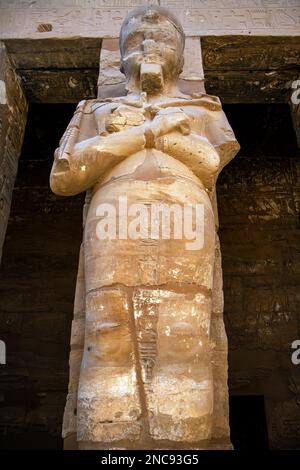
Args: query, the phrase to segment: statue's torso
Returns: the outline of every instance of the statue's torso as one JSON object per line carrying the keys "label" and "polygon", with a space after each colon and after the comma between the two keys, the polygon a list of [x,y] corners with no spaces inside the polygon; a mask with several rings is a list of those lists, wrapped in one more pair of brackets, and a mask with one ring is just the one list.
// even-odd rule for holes
{"label": "statue's torso", "polygon": [[[96,257],[105,255],[107,259],[111,256],[124,260],[112,269],[109,263],[106,268],[102,262],[99,271],[96,266],[100,266],[96,260],[92,270],[95,275],[89,276],[88,289],[94,289],[101,285],[123,282],[124,268],[128,259],[131,263],[134,256],[138,259],[136,269],[124,269],[132,279],[127,279],[132,285],[166,282],[175,282],[179,279],[184,279],[207,286],[210,290],[212,281],[211,262],[214,255],[214,217],[208,190],[203,183],[188,166],[164,152],[149,148],[138,152],[128,157],[105,174],[93,187],[91,204],[88,212],[85,230],[86,245]],[[126,195],[128,207],[132,204],[144,204],[148,207],[154,203],[189,205],[203,204],[205,219],[205,232],[212,234],[205,238],[203,250],[197,252],[197,257],[194,251],[186,251],[186,240],[162,240],[158,243],[153,241],[146,244],[141,240],[129,239],[125,241],[118,239],[114,241],[101,240],[96,236],[99,219],[97,212],[102,204],[110,204],[118,210],[119,198]],[[106,132],[107,122],[110,129],[115,126],[127,127],[140,124],[149,118],[148,109],[115,103],[101,104],[95,105],[95,117],[99,134]],[[191,129],[202,135],[205,131],[205,114],[195,107],[178,107],[177,111],[182,111],[190,117]],[[171,251],[173,262],[168,269],[154,269],[154,265],[159,265],[158,259],[162,260]],[[216,151],[203,134],[203,154]],[[140,268],[140,260],[145,256],[145,248],[151,261],[148,268]],[[126,123],[122,118],[122,109],[127,114],[129,109],[132,114]],[[162,108],[162,112],[174,112],[175,106]],[[89,259],[89,270],[93,263]]]}
{"label": "statue's torso", "polygon": [[[153,104],[149,104],[142,101],[137,101],[129,102],[125,97],[115,101],[104,103],[95,102],[91,108],[94,113],[96,128],[98,134],[103,135],[114,132],[119,132],[151,121],[154,117],[158,117],[170,113],[183,113],[189,117],[190,131],[196,133],[202,146],[202,153],[209,158],[211,154],[216,154],[214,147],[205,135],[206,125],[206,107],[189,104],[188,100],[176,99],[169,99],[170,107],[167,100]],[[137,178],[141,178],[140,173],[136,170],[139,168],[145,172],[144,179],[150,179],[161,178],[162,172],[171,171],[173,175],[184,176],[197,180],[199,186],[205,187],[204,181],[199,180],[197,176],[192,174],[194,169],[192,160],[184,165],[174,158],[165,154],[165,158],[162,158],[162,151],[159,159],[153,156],[158,154],[148,149],[146,161],[144,152],[137,152],[135,155],[128,158],[116,167],[110,170],[109,174],[105,174],[95,186],[93,193],[104,183],[111,178],[120,177],[126,177],[126,174],[131,174],[137,171]]]}

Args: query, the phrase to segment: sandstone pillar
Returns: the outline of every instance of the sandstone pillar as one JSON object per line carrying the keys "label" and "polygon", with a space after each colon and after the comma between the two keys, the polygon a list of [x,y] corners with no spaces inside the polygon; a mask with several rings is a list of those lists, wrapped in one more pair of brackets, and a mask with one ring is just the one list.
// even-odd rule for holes
{"label": "sandstone pillar", "polygon": [[[290,106],[291,114],[293,125],[296,134],[297,144],[298,142],[298,147],[300,147],[300,104],[293,104],[293,102]],[[300,96],[300,91],[299,94]]]}
{"label": "sandstone pillar", "polygon": [[20,80],[15,71],[9,59],[4,43],[0,42],[0,261],[9,216],[13,190],[18,164],[18,160],[22,145],[27,115],[27,102],[20,84]]}
{"label": "sandstone pillar", "polygon": [[[156,46],[162,48],[163,41],[157,43],[149,36],[150,26],[161,18],[167,32],[164,39],[168,48],[171,33],[180,35],[177,45],[177,89],[163,83],[173,74],[158,75],[160,63],[144,62],[145,67],[135,76],[137,68],[125,69],[123,65],[127,56],[121,46],[123,68],[126,74],[126,81],[118,70],[120,59],[117,39],[104,40],[102,44],[97,100],[80,102],[56,152],[51,177],[51,188],[59,195],[73,195],[93,186],[91,202],[87,199],[85,209],[89,208],[80,258],[71,342],[69,393],[64,418],[63,434],[66,448],[74,448],[78,440],[81,449],[118,448],[187,448],[225,449],[231,447],[229,433],[227,370],[227,341],[223,318],[223,298],[220,244],[217,235],[218,220],[215,184],[217,175],[238,151],[239,146],[222,110],[219,99],[204,93],[200,38],[186,38],[185,67],[182,71],[183,32],[172,16],[163,11],[148,8],[141,18],[145,33],[142,51],[155,57]],[[182,240],[174,246],[151,237],[147,244],[127,240],[115,245],[101,241],[97,232],[98,208],[108,200],[115,207],[124,194],[132,204],[141,199],[148,207],[155,201],[202,202],[205,213],[205,246],[196,254],[182,252]],[[183,127],[173,135],[163,123],[177,129],[176,119],[182,117],[188,108],[190,123],[196,123],[190,138]],[[154,141],[148,126],[143,137],[145,118],[152,126],[159,111],[164,120],[158,121],[163,138]],[[146,93],[156,96],[154,90],[169,89],[168,101],[162,101],[163,92],[152,107]],[[138,48],[139,40],[125,42],[123,37],[121,44],[135,52]],[[164,171],[178,190],[171,192],[162,176]],[[133,23],[134,35],[140,35],[139,25]],[[139,88],[144,75],[147,81]],[[102,178],[95,184],[98,173]],[[190,181],[191,191],[185,181]]]}

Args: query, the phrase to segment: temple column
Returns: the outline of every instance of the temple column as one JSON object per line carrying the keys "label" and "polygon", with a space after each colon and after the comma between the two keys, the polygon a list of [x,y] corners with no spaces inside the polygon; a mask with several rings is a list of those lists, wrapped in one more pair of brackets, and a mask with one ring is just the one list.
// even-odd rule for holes
{"label": "temple column", "polygon": [[10,210],[14,185],[17,172],[19,158],[23,141],[24,133],[27,117],[27,101],[22,89],[19,78],[10,60],[4,43],[0,42],[0,260],[1,262],[2,251]]}
{"label": "temple column", "polygon": [[[300,103],[296,104],[291,103],[290,106],[291,114],[293,125],[295,132],[297,140],[298,146],[300,149]],[[300,92],[298,94],[300,97]],[[299,82],[300,84],[300,79]]]}

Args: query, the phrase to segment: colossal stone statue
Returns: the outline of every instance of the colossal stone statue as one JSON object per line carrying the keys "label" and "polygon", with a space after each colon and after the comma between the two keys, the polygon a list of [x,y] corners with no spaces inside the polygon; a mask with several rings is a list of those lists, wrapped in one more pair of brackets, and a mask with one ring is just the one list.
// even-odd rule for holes
{"label": "colossal stone statue", "polygon": [[239,150],[239,146],[223,112],[218,98],[203,93],[188,95],[181,93],[176,84],[183,65],[184,35],[181,26],[171,13],[157,6],[148,6],[132,11],[124,20],[120,35],[121,66],[127,81],[126,96],[80,102],[56,152],[50,180],[52,190],[55,194],[68,196],[89,190],[91,199],[86,218],[83,243],[83,268],[85,283],[79,295],[85,298],[85,337],[79,379],[71,379],[63,433],[66,439],[76,430],[78,447],[83,449],[178,448],[221,448],[230,446],[228,427],[226,335],[223,330],[222,308],[216,309],[215,335],[225,346],[216,345],[218,354],[212,354],[217,342],[212,339],[213,297],[222,289],[215,270],[216,236],[214,212],[212,202],[217,175]]}

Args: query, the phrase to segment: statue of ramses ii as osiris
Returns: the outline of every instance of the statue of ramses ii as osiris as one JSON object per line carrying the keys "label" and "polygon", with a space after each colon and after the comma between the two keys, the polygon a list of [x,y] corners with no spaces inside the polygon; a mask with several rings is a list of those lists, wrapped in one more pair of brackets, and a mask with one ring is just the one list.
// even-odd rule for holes
{"label": "statue of ramses ii as osiris", "polygon": [[[80,371],[70,384],[68,401],[65,413],[65,439],[75,432],[76,445],[81,449],[212,448],[230,446],[228,426],[226,334],[223,330],[222,312],[214,313],[213,298],[216,287],[214,274],[216,246],[215,218],[212,204],[217,176],[221,170],[238,152],[239,146],[223,112],[218,98],[201,93],[189,95],[183,94],[178,87],[178,78],[182,70],[185,39],[181,25],[171,13],[161,7],[149,6],[133,10],[124,20],[120,34],[121,68],[126,77],[126,95],[107,99],[97,99],[80,102],[56,152],[50,180],[52,191],[58,195],[69,196],[89,190],[91,197],[84,228],[83,251],[84,266],[85,332]],[[193,246],[185,234],[177,236],[181,221],[177,219],[168,238],[144,229],[148,222],[146,212],[140,209],[139,218],[140,229],[131,238],[124,229],[124,217],[130,219],[134,209],[154,207],[202,207],[203,237],[201,246]],[[211,338],[214,315],[226,345],[219,350],[221,359],[212,359],[213,343]],[[102,223],[108,214],[113,227],[117,227],[115,237],[101,236]],[[159,229],[168,220],[162,216],[158,222]],[[120,200],[123,205],[123,214],[119,214]]]}

